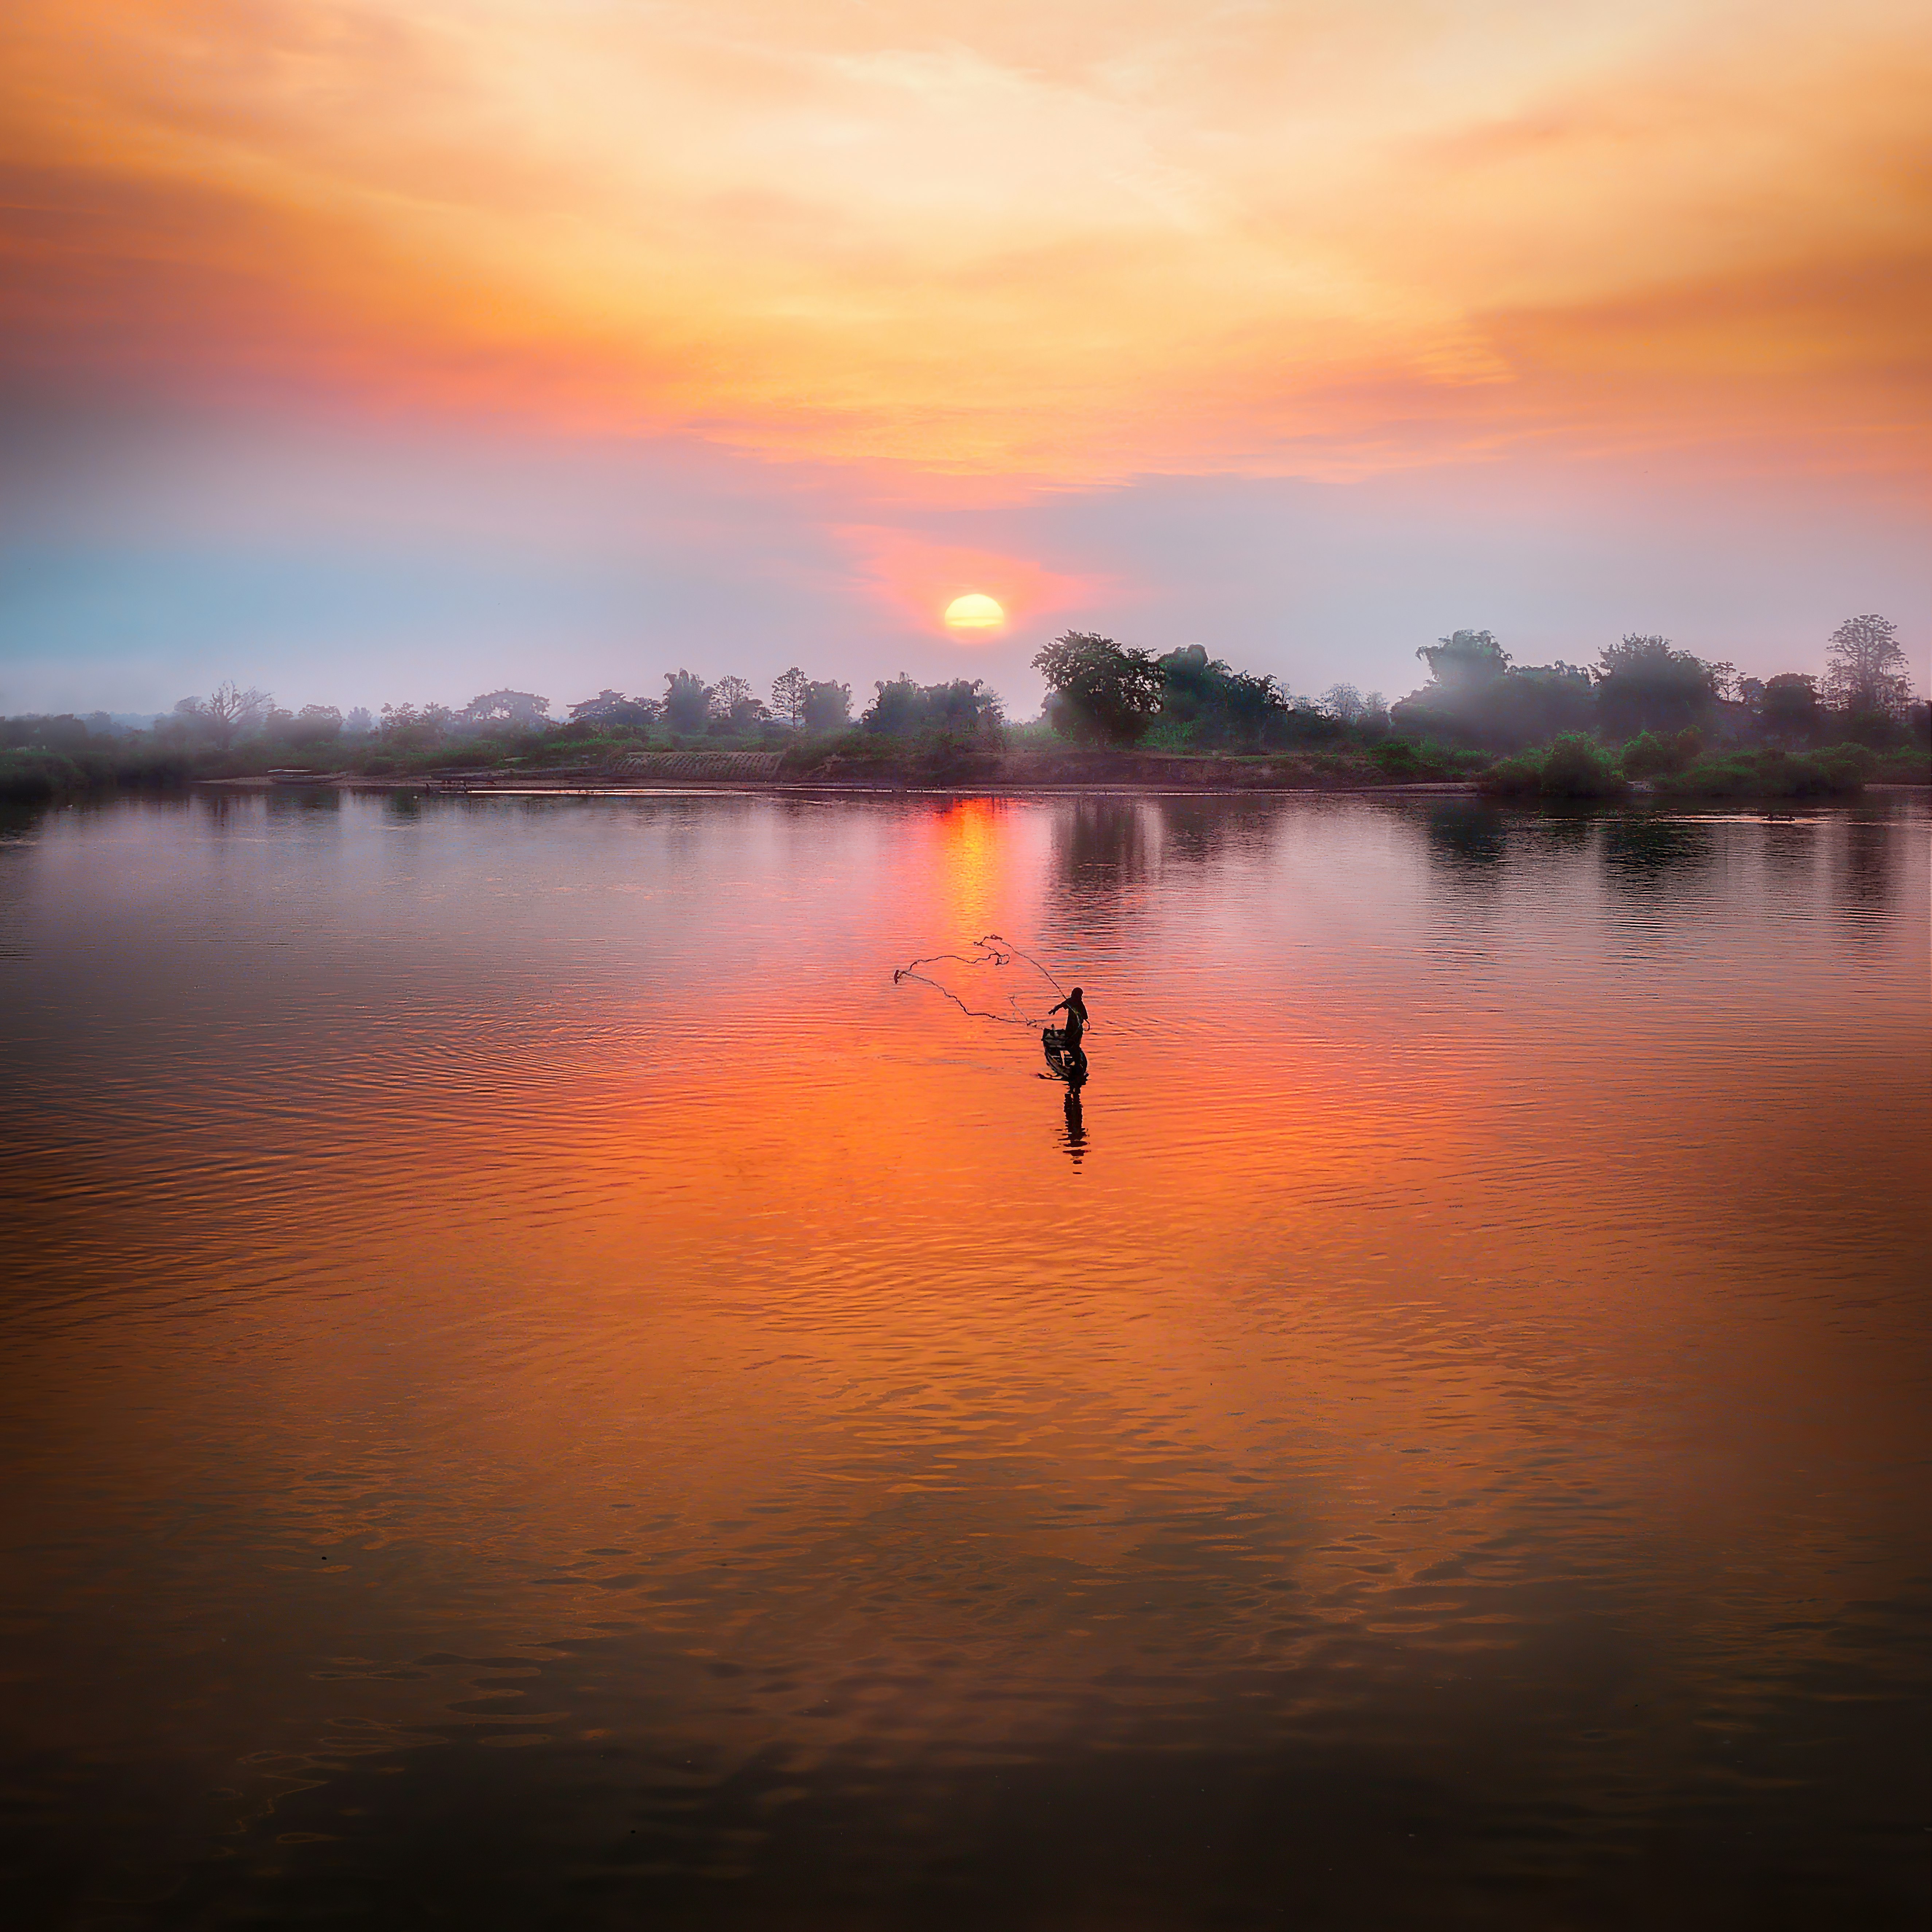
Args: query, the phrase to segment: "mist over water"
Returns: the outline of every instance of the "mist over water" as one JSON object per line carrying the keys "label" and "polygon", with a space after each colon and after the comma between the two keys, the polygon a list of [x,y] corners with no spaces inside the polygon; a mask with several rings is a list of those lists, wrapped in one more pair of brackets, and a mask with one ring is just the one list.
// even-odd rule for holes
{"label": "mist over water", "polygon": [[[1415,798],[418,800],[325,794],[121,803],[15,820],[0,848],[0,1026],[13,1089],[0,1180],[14,1228],[4,1322],[4,1770],[15,1892],[44,1926],[1085,1927],[1917,1928],[1924,1922],[1932,1490],[1928,1475],[1928,807],[1915,797],[1791,817],[1540,816]],[[1091,1078],[1074,1105],[1026,1030],[974,1018],[895,968],[997,932],[1087,992]]]}

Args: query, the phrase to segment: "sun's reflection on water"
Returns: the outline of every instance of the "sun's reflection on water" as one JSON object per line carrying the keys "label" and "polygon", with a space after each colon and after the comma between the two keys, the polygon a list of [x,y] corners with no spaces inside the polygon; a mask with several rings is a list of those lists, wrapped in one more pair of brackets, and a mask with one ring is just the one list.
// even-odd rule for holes
{"label": "sun's reflection on water", "polygon": [[[675,1762],[692,1855],[818,1884],[770,1819],[794,1804],[904,1875],[968,1846],[1017,1882],[1030,1868],[988,1768],[1095,1808],[1070,1844],[1160,1834],[1172,1763],[1263,1814],[1286,1787],[1332,1790],[1326,1834],[1372,1863],[1393,1790],[1446,1849],[1385,1923],[1450,1884],[1486,1898],[1522,1858],[1564,1898],[1622,1882],[1652,1817],[1697,1802],[1754,1839],[1774,1824],[1819,1847],[1904,1759],[1882,1720],[1852,1754],[1832,1712],[1900,1708],[1922,1624],[1910,1581],[1922,1556],[1922,1143],[1869,1124],[1912,1117],[1924,1028],[1922,819],[1827,821],[1801,863],[1785,826],[1541,820],[1378,803],[975,799],[805,809],[739,800],[502,807],[118,812],[58,826],[18,854],[28,944],[9,1040],[31,1103],[14,1173],[36,1177],[7,1338],[21,1370],[9,1490],[32,1623],[17,1723],[74,1792],[142,1750],[247,1784],[251,1758],[308,1786],[242,1834],[315,1829],[287,1868],[380,1876],[398,1820],[500,1779],[506,1844],[622,1847]],[[1025,935],[1094,1002],[1091,1086],[1044,1081],[1036,1034],[968,1018],[892,967],[992,930]],[[1178,1830],[1145,1923],[1184,1923],[1209,1875],[1252,1904],[1284,1882],[1269,1856],[1212,1854],[1206,1825]],[[854,1790],[920,1788],[920,1828]],[[231,1905],[283,1896],[241,1861]],[[424,1735],[469,1766],[441,1786]],[[1540,1849],[1491,1854],[1505,1823]]]}

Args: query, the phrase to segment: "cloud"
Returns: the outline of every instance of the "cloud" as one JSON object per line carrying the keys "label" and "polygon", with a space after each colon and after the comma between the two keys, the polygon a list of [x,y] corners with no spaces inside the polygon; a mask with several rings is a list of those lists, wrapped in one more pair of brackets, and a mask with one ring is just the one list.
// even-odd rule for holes
{"label": "cloud", "polygon": [[[981,2],[656,0],[647,8],[526,0],[15,0],[0,18],[0,576],[10,703],[167,701],[229,674],[333,701],[532,682],[533,647],[560,676],[635,688],[676,661],[762,676],[795,660],[837,676],[985,674],[1023,710],[1037,642],[1071,623],[1163,646],[1190,638],[1310,689],[1337,678],[1401,689],[1416,645],[1460,622],[1492,626],[1526,656],[1588,656],[1618,628],[1657,629],[1757,670],[1815,667],[1822,635],[1851,610],[1924,610],[1932,23],[1901,0],[1462,0]],[[996,595],[1014,615],[1005,638],[946,636],[938,614],[964,590]]]}
{"label": "cloud", "polygon": [[[1930,34],[1917,10],[1876,0],[1838,7],[1483,4],[1446,13],[1416,0],[1217,10],[1168,0],[1041,9],[733,4],[566,9],[520,0],[22,0],[7,31],[7,325],[15,379],[170,386],[175,393],[326,392],[368,409],[510,416],[588,436],[689,434],[764,453],[1052,485],[1160,472],[1358,476],[1552,441],[1728,440],[1756,423],[1758,460],[1811,460],[1816,429],[1849,391],[1918,406]],[[1842,460],[1898,469],[1900,437],[1879,427],[1840,440]]]}

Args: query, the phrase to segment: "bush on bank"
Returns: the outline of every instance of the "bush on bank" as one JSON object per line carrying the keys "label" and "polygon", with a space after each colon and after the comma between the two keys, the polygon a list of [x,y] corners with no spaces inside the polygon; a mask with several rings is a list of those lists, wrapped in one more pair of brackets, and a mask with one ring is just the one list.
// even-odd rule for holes
{"label": "bush on bank", "polygon": [[1612,800],[1625,796],[1630,789],[1629,782],[1597,740],[1580,733],[1564,734],[1546,746],[1497,761],[1478,781],[1485,794],[1501,797],[1578,800]]}
{"label": "bush on bank", "polygon": [[1866,747],[1845,743],[1813,754],[1795,754],[1772,747],[1698,759],[1678,771],[1661,775],[1654,782],[1656,795],[1668,799],[1744,797],[1794,800],[1852,796],[1861,791],[1876,760]]}
{"label": "bush on bank", "polygon": [[1804,754],[1767,746],[1706,751],[1696,730],[1663,736],[1646,733],[1616,750],[1586,734],[1571,733],[1490,765],[1478,781],[1485,794],[1500,798],[1562,800],[1611,800],[1628,796],[1635,780],[1665,800],[1748,798],[1784,800],[1855,796],[1873,778],[1923,784],[1932,773],[1924,754],[1912,748],[1880,755],[1860,744],[1844,742]]}
{"label": "bush on bank", "polygon": [[152,788],[181,785],[196,775],[195,760],[182,753],[138,742],[126,748],[56,751],[35,747],[0,748],[0,800],[30,803],[88,790],[115,788]]}

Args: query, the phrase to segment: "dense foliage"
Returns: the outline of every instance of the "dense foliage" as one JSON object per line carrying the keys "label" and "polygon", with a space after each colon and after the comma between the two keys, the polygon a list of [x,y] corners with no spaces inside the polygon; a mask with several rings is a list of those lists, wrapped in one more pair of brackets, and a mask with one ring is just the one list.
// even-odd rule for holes
{"label": "dense foliage", "polygon": [[997,732],[1004,719],[1000,699],[980,680],[958,680],[922,687],[903,673],[895,680],[874,683],[875,698],[862,716],[861,724],[868,731],[901,738],[936,730],[983,738]]}
{"label": "dense foliage", "polygon": [[591,769],[639,748],[742,747],[781,752],[794,771],[833,765],[958,772],[1000,748],[1139,751],[1262,759],[1278,782],[1421,783],[1475,775],[1497,796],[1588,800],[1646,788],[1665,797],[1839,796],[1870,777],[1924,782],[1932,775],[1932,714],[1914,696],[1895,625],[1870,614],[1846,620],[1831,636],[1825,676],[1791,672],[1759,681],[1679,649],[1664,636],[1630,634],[1602,651],[1595,665],[1517,665],[1492,632],[1460,628],[1418,650],[1428,681],[1394,706],[1339,683],[1317,701],[1295,697],[1272,676],[1239,670],[1193,644],[1159,655],[1094,632],[1066,632],[1034,657],[1048,688],[1040,722],[1010,727],[999,696],[981,680],[881,680],[854,728],[851,686],[790,667],[772,682],[769,704],[735,674],[709,681],[688,668],[665,674],[662,698],[604,688],[554,720],[542,694],[506,688],[479,694],[460,707],[404,702],[343,713],[331,706],[281,709],[267,692],[227,682],[158,716],[32,716],[0,719],[0,796],[32,800],[109,784],[165,784],[289,767],[389,778],[446,769]]}
{"label": "dense foliage", "polygon": [[1096,634],[1070,631],[1042,649],[1031,661],[1048,684],[1046,716],[1055,731],[1072,742],[1132,745],[1144,738],[1160,712],[1166,680],[1150,653]]}
{"label": "dense foliage", "polygon": [[1582,734],[1563,734],[1540,750],[1520,753],[1498,761],[1485,773],[1481,782],[1484,789],[1496,796],[1588,800],[1621,797],[1630,790],[1630,784],[1613,758],[1596,740]]}
{"label": "dense foliage", "polygon": [[1856,744],[1841,744],[1814,754],[1793,753],[1777,747],[1762,747],[1699,758],[1678,770],[1658,777],[1654,788],[1660,797],[1684,799],[1737,797],[1798,800],[1850,795],[1859,790],[1873,770],[1876,760],[1866,748]]}
{"label": "dense foliage", "polygon": [[1590,729],[1594,723],[1595,694],[1590,673],[1560,661],[1546,666],[1516,667],[1490,632],[1460,630],[1417,652],[1430,668],[1429,683],[1394,706],[1390,722],[1400,731],[1492,751],[1510,751],[1567,733]]}

